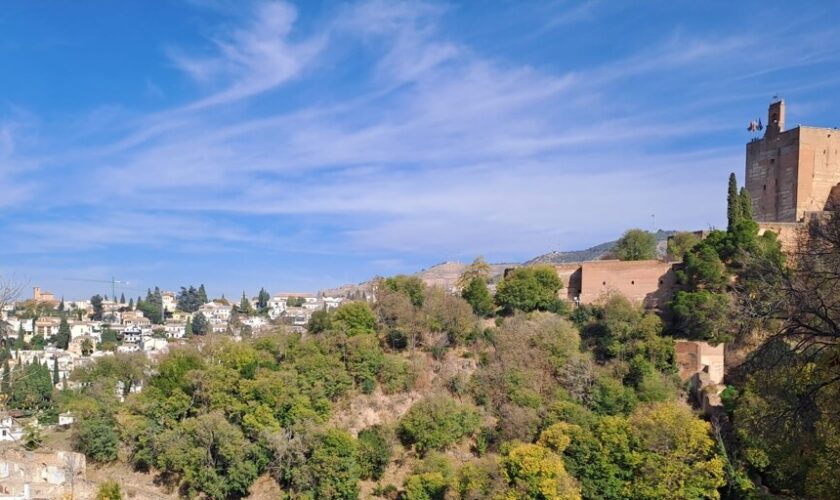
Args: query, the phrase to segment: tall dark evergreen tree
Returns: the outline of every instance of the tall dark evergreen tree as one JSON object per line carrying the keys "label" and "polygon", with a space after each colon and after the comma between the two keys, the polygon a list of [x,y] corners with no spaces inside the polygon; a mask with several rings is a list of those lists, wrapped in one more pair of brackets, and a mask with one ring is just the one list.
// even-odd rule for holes
{"label": "tall dark evergreen tree", "polygon": [[126,304],[126,301],[124,293],[121,293],[120,300],[120,304]]}
{"label": "tall dark evergreen tree", "polygon": [[65,309],[65,302],[63,296],[58,307],[58,311],[62,313]]}
{"label": "tall dark evergreen tree", "polygon": [[59,376],[58,359],[59,358],[54,358],[53,369],[52,379],[54,385],[58,384],[60,380]]}
{"label": "tall dark evergreen tree", "polygon": [[727,213],[728,223],[727,230],[731,232],[739,220],[742,212],[741,207],[741,200],[739,196],[736,176],[735,173],[731,173],[729,177],[727,199]]}
{"label": "tall dark evergreen tree", "polygon": [[8,394],[10,390],[11,382],[11,373],[9,361],[7,358],[4,362],[2,377],[2,391],[4,394]]}
{"label": "tall dark evergreen tree", "polygon": [[247,316],[252,315],[254,311],[252,306],[244,291],[243,290],[242,296],[240,301],[239,310],[240,313]]}
{"label": "tall dark evergreen tree", "polygon": [[134,299],[132,298],[130,298],[128,304],[128,308],[129,310],[133,310],[134,308]]}
{"label": "tall dark evergreen tree", "polygon": [[198,297],[201,302],[201,304],[204,304],[208,302],[208,298],[204,285],[205,284],[201,284],[198,290]]}
{"label": "tall dark evergreen tree", "polygon": [[268,303],[270,299],[270,294],[263,288],[261,288],[257,300],[257,308],[258,312],[263,313],[268,309]]}
{"label": "tall dark evergreen tree", "polygon": [[90,300],[93,310],[93,315],[90,317],[95,321],[101,321],[103,317],[103,297],[99,294],[93,296]]}
{"label": "tall dark evergreen tree", "polygon": [[192,321],[192,330],[193,334],[198,335],[204,335],[208,333],[209,328],[209,324],[206,318],[203,313],[199,312],[193,316]]}
{"label": "tall dark evergreen tree", "polygon": [[66,315],[62,315],[61,321],[60,323],[58,332],[55,338],[55,343],[58,348],[67,350],[71,337],[71,330],[69,324],[67,320]]}
{"label": "tall dark evergreen tree", "polygon": [[750,195],[746,188],[742,187],[739,194],[739,206],[740,216],[741,220],[753,220],[752,200]]}

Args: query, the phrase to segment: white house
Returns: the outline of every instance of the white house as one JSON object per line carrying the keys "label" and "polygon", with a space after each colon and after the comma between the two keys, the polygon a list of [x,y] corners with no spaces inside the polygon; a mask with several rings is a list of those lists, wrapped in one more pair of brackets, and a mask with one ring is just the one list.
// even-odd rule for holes
{"label": "white house", "polygon": [[68,412],[59,414],[58,425],[61,426],[68,426],[73,424],[75,420],[74,415],[70,412]]}
{"label": "white house", "polygon": [[168,338],[173,338],[177,339],[182,338],[185,334],[185,323],[166,323],[163,327],[165,333]]}
{"label": "white house", "polygon": [[215,302],[209,302],[199,307],[199,310],[208,320],[212,324],[228,323],[232,312],[232,306]]}
{"label": "white house", "polygon": [[169,312],[174,312],[177,306],[177,297],[175,292],[167,291],[161,292],[162,304],[165,310]]}
{"label": "white house", "polygon": [[142,338],[143,333],[141,328],[135,325],[129,325],[123,332],[123,342],[126,344],[136,344],[140,342]]}
{"label": "white house", "polygon": [[340,297],[326,297],[326,296],[321,299],[326,310],[332,310],[337,308],[343,303],[344,299]]}
{"label": "white house", "polygon": [[24,429],[17,420],[6,413],[0,415],[0,441],[9,441],[13,442],[18,441],[23,437]]}
{"label": "white house", "polygon": [[71,333],[71,340],[79,337],[90,336],[94,335],[93,325],[89,322],[77,322],[75,321],[70,323]]}
{"label": "white house", "polygon": [[246,318],[241,321],[243,325],[247,325],[253,329],[257,329],[265,327],[268,323],[265,317],[261,316],[252,316],[247,318]]}
{"label": "white house", "polygon": [[151,352],[162,352],[168,350],[168,342],[166,339],[146,336],[142,338],[141,345],[142,349],[148,353]]}

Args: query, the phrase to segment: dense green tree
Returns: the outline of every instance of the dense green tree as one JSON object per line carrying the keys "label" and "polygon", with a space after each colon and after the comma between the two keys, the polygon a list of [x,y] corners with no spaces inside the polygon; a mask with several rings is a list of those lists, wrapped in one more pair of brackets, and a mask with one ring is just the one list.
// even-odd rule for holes
{"label": "dense green tree", "polygon": [[383,426],[376,425],[362,430],[358,435],[358,460],[360,468],[360,476],[364,479],[378,480],[384,472],[390,460],[392,450],[392,446],[387,433]]}
{"label": "dense green tree", "polygon": [[82,418],[74,428],[73,441],[74,449],[84,454],[93,461],[101,463],[110,462],[116,460],[118,455],[119,439],[116,422],[110,416],[98,414]]}
{"label": "dense green tree", "polygon": [[381,284],[385,289],[407,295],[414,306],[419,307],[423,306],[424,294],[426,285],[420,277],[404,275],[397,275],[384,279]]}
{"label": "dense green tree", "polygon": [[238,427],[227,421],[221,412],[216,411],[186,419],[179,423],[175,429],[164,431],[156,442],[160,449],[156,464],[163,472],[172,474],[180,478],[181,487],[193,497],[202,492],[210,498],[219,499],[246,495],[250,486],[258,476],[258,467],[254,460],[257,449],[253,444],[249,443]]}
{"label": "dense green tree", "polygon": [[184,337],[187,338],[191,338],[193,335],[193,331],[192,320],[189,316],[186,321],[185,326]]}
{"label": "dense green tree", "polygon": [[307,330],[309,333],[316,334],[331,330],[332,328],[332,317],[331,313],[325,310],[318,310],[313,312],[307,325]]}
{"label": "dense green tree", "polygon": [[330,429],[318,434],[315,439],[306,463],[307,475],[313,479],[312,489],[300,490],[311,492],[316,499],[329,499],[350,500],[358,498],[359,492],[358,482],[360,478],[360,468],[356,460],[357,452],[356,443],[350,434],[345,431],[336,429]]}
{"label": "dense green tree", "polygon": [[333,314],[332,321],[335,328],[345,332],[350,336],[362,334],[370,334],[375,333],[376,325],[376,318],[368,303],[360,301],[355,301],[342,304]]}
{"label": "dense green tree", "polygon": [[682,260],[687,252],[700,242],[700,237],[696,234],[692,232],[678,232],[669,238],[667,245],[667,252],[670,259],[676,261]]}
{"label": "dense green tree", "polygon": [[200,284],[200,285],[197,292],[197,296],[200,302],[199,306],[206,303],[209,302],[208,296],[205,289],[204,284]]}
{"label": "dense green tree", "polygon": [[400,419],[399,428],[400,437],[405,443],[414,445],[418,452],[424,453],[430,450],[441,450],[455,443],[460,439],[471,435],[477,430],[480,419],[477,412],[472,408],[459,404],[449,396],[430,396],[414,404],[408,412]]}
{"label": "dense green tree", "polygon": [[121,304],[126,304],[126,301],[124,293],[121,293],[120,299],[119,302]]}
{"label": "dense green tree", "polygon": [[534,265],[516,268],[507,272],[502,280],[497,286],[495,299],[497,304],[509,313],[518,310],[526,312],[536,310],[548,310],[553,308],[558,301],[558,292],[562,287],[562,283],[557,275],[556,271],[551,265]]}
{"label": "dense green tree", "polygon": [[55,338],[55,343],[56,347],[67,350],[71,337],[71,330],[69,324],[65,315],[62,315],[59,327],[58,332]]}
{"label": "dense green tree", "polygon": [[267,312],[268,308],[268,304],[271,298],[270,294],[263,288],[261,288],[258,295],[256,307],[258,312],[262,314]]}
{"label": "dense green tree", "polygon": [[37,334],[32,336],[30,340],[30,347],[34,350],[43,350],[46,346],[47,342],[42,334]]}
{"label": "dense green tree", "polygon": [[106,325],[105,325],[102,330],[100,337],[99,349],[103,351],[115,351],[119,343],[119,341],[116,332]]}
{"label": "dense green tree", "polygon": [[556,452],[537,444],[519,444],[512,447],[505,455],[502,461],[504,476],[510,485],[512,492],[506,498],[557,500],[572,500],[581,498],[579,488],[573,477],[567,473],[562,457],[557,453],[562,453],[562,448]]}
{"label": "dense green tree", "polygon": [[743,220],[753,220],[752,200],[750,195],[746,188],[742,187],[739,193],[739,202],[740,218]]}
{"label": "dense green tree", "polygon": [[60,380],[59,373],[58,362],[58,358],[54,358],[53,360],[53,364],[52,379],[54,385],[58,384]]}
{"label": "dense green tree", "polygon": [[11,371],[8,357],[4,362],[2,376],[2,393],[7,395],[10,393],[11,383]]}
{"label": "dense green tree", "polygon": [[93,313],[91,319],[95,321],[101,321],[103,318],[103,297],[99,295],[95,295],[90,298],[91,305],[93,309]]}
{"label": "dense green tree", "polygon": [[741,200],[739,197],[737,180],[735,173],[730,173],[728,182],[727,203],[727,231],[732,232],[736,225],[742,218],[743,211],[741,205]]}
{"label": "dense green tree", "polygon": [[627,261],[648,260],[657,258],[657,241],[655,235],[647,231],[640,229],[630,229],[624,233],[620,239],[616,242],[613,252],[620,260]]}
{"label": "dense green tree", "polygon": [[205,335],[209,333],[210,327],[209,323],[203,313],[197,311],[192,317],[191,328],[192,326],[192,334],[197,335]]}
{"label": "dense green tree", "polygon": [[49,407],[51,402],[53,387],[50,370],[47,366],[41,365],[37,357],[32,363],[20,369],[16,369],[13,374],[8,405],[13,408],[28,410],[45,409]]}
{"label": "dense green tree", "polygon": [[370,393],[374,390],[377,377],[381,369],[384,362],[384,354],[376,337],[372,335],[358,335],[347,340],[346,353],[346,358],[347,370],[364,393]]}
{"label": "dense green tree", "polygon": [[484,317],[492,315],[495,309],[495,305],[492,296],[489,291],[485,277],[478,276],[470,280],[462,290],[461,295],[470,305],[476,315]]}
{"label": "dense green tree", "polygon": [[673,325],[676,331],[682,336],[693,339],[719,342],[731,340],[733,332],[729,329],[728,317],[730,309],[730,300],[728,295],[705,290],[701,290],[694,292],[680,291],[676,293],[670,305],[673,316]]}

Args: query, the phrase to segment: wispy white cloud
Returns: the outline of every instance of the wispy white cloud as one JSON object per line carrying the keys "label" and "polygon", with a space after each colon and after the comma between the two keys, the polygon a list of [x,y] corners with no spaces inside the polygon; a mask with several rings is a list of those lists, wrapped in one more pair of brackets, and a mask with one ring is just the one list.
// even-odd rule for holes
{"label": "wispy white cloud", "polygon": [[308,63],[312,61],[323,47],[326,39],[319,37],[299,42],[290,42],[290,36],[298,14],[294,6],[284,2],[267,2],[258,4],[248,25],[220,35],[212,40],[215,47],[215,54],[207,57],[196,57],[175,49],[170,50],[170,57],[178,67],[200,83],[215,84],[221,79],[224,83],[223,89],[190,104],[186,109],[191,110],[233,102],[268,91],[289,80],[298,77]]}
{"label": "wispy white cloud", "polygon": [[[52,216],[48,221],[18,221],[8,227],[14,234],[46,238],[46,250],[72,250],[133,243],[184,250],[209,243],[217,247],[293,248],[318,252],[358,252],[395,251],[443,256],[494,252],[522,257],[559,246],[565,248],[614,236],[625,227],[646,225],[654,212],[661,227],[705,227],[723,217],[714,199],[727,172],[742,168],[741,145],[702,144],[702,136],[730,131],[734,127],[728,113],[710,113],[702,106],[723,99],[689,78],[680,81],[699,98],[648,109],[645,101],[669,99],[661,89],[638,81],[665,81],[683,73],[703,72],[729,78],[761,71],[769,61],[752,50],[767,41],[752,34],[666,34],[660,43],[599,66],[582,65],[563,72],[550,65],[537,67],[506,58],[491,58],[443,29],[449,9],[436,3],[371,1],[339,7],[330,21],[301,30],[296,9],[287,3],[261,3],[239,24],[213,35],[209,52],[181,47],[168,52],[176,66],[196,83],[200,97],[153,113],[135,114],[121,110],[100,110],[80,127],[101,140],[47,155],[51,165],[83,165],[74,176],[63,176],[42,197]],[[101,210],[118,199],[119,213],[79,218],[76,214],[58,215],[66,207],[81,206],[90,211]],[[332,71],[353,73],[352,90],[328,88]],[[807,44],[811,61],[833,56],[817,45]],[[569,11],[569,22],[594,10]],[[671,143],[687,144],[685,153],[675,155]],[[728,103],[753,97],[727,94]],[[11,149],[4,141],[0,127],[0,151]]]}

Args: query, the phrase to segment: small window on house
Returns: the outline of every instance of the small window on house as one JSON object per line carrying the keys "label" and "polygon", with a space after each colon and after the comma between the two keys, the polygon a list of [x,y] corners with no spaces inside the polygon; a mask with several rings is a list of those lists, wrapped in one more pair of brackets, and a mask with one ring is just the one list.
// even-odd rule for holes
{"label": "small window on house", "polygon": [[635,281],[633,280],[631,280],[631,285],[635,285]]}
{"label": "small window on house", "polygon": [[766,183],[763,187],[763,189],[765,192],[767,188]]}
{"label": "small window on house", "polygon": [[606,281],[604,281],[603,280],[602,285],[606,285]]}
{"label": "small window on house", "polygon": [[775,163],[775,159],[773,158],[771,158],[770,161],[771,164],[774,164]]}
{"label": "small window on house", "polygon": [[660,284],[658,285],[662,285],[664,284],[664,280],[662,280],[660,279],[658,283]]}

